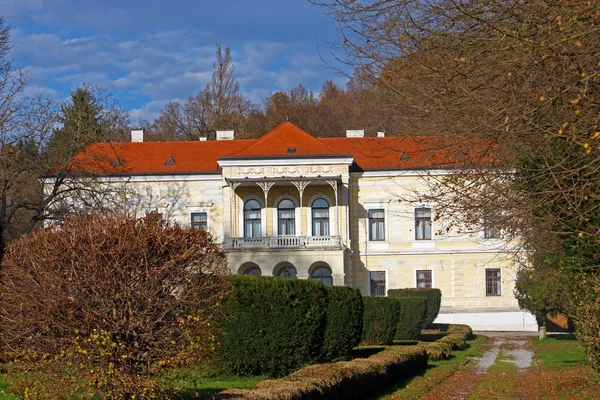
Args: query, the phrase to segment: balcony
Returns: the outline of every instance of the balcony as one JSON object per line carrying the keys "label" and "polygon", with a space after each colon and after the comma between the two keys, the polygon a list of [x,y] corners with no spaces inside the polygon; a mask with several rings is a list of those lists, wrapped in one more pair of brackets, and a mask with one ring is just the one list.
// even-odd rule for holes
{"label": "balcony", "polygon": [[230,243],[230,248],[233,249],[314,249],[318,248],[337,249],[342,248],[342,242],[340,236],[273,236],[269,237],[243,237],[233,238]]}

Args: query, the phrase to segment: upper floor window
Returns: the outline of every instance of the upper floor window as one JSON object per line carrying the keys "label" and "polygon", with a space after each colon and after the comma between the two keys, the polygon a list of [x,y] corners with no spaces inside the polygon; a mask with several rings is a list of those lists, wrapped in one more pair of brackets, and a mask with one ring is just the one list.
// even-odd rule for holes
{"label": "upper floor window", "polygon": [[430,270],[417,270],[416,273],[416,287],[419,288],[432,288],[432,271]]}
{"label": "upper floor window", "polygon": [[208,216],[206,212],[193,212],[195,213],[191,213],[191,227],[197,229],[207,230]]}
{"label": "upper floor window", "polygon": [[432,237],[431,232],[431,208],[415,208],[415,240],[431,240]]}
{"label": "upper floor window", "polygon": [[329,204],[324,198],[319,198],[314,200],[312,204],[312,236],[329,236]]}
{"label": "upper floor window", "polygon": [[488,239],[493,238],[501,238],[501,232],[496,223],[494,214],[488,214],[484,216],[484,221],[483,225],[484,229],[484,238]]}
{"label": "upper floor window", "polygon": [[247,200],[244,205],[244,237],[261,237],[261,207],[260,203],[256,200]]}
{"label": "upper floor window", "polygon": [[501,296],[501,270],[498,268],[491,268],[485,270],[486,287],[486,296]]}
{"label": "upper floor window", "polygon": [[281,235],[295,235],[295,205],[290,199],[284,199],[279,202],[277,209],[278,211],[278,233],[281,237]]}
{"label": "upper floor window", "polygon": [[384,209],[372,209],[368,211],[369,241],[385,241],[385,213]]}

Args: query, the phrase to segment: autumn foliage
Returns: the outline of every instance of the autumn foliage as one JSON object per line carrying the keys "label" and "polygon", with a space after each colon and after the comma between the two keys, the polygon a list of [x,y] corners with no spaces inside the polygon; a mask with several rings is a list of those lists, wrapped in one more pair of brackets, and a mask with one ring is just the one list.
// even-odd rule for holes
{"label": "autumn foliage", "polygon": [[119,213],[108,215],[97,214],[79,216],[11,243],[4,258],[1,278],[0,339],[3,355],[10,362],[9,367],[21,372],[14,388],[22,396],[32,398],[55,398],[69,396],[126,398],[159,394],[158,378],[167,368],[201,362],[209,358],[214,347],[214,321],[217,317],[221,299],[228,291],[227,269],[224,255],[210,235],[203,231],[166,225],[156,213],[139,220]]}

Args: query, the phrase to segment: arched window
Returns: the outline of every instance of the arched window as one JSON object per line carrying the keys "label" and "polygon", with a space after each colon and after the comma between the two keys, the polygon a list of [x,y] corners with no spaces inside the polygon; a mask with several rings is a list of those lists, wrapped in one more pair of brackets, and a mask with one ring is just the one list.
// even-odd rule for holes
{"label": "arched window", "polygon": [[280,236],[287,235],[295,235],[295,205],[290,199],[284,199],[279,202],[278,207],[278,233]]}
{"label": "arched window", "polygon": [[297,272],[295,267],[286,265],[286,266],[281,267],[277,273],[277,276],[281,278],[296,278]]}
{"label": "arched window", "polygon": [[329,204],[324,198],[318,198],[313,201],[312,206],[312,236],[329,236]]}
{"label": "arched window", "polygon": [[320,281],[326,286],[333,286],[333,281],[331,272],[329,268],[325,266],[322,265],[315,268],[314,269],[311,274],[311,279]]}
{"label": "arched window", "polygon": [[260,203],[256,200],[247,200],[244,205],[244,237],[261,237],[261,207]]}
{"label": "arched window", "polygon": [[257,266],[249,266],[244,270],[242,274],[245,275],[258,275],[258,276],[262,275],[261,269]]}

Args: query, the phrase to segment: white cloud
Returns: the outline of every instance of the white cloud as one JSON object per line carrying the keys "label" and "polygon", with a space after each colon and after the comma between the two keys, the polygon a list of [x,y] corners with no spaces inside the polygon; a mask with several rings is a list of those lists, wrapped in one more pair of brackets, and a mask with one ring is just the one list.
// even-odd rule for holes
{"label": "white cloud", "polygon": [[35,85],[26,85],[21,94],[22,96],[29,97],[33,97],[40,96],[47,97],[53,99],[58,99],[60,96],[58,91],[54,89],[48,87]]}
{"label": "white cloud", "polygon": [[147,103],[143,106],[139,108],[133,109],[130,112],[130,119],[134,124],[140,120],[140,119],[144,119],[151,122],[159,115],[161,110],[164,105],[171,101],[175,101],[180,99],[169,99],[171,100],[166,100],[152,101]]}

